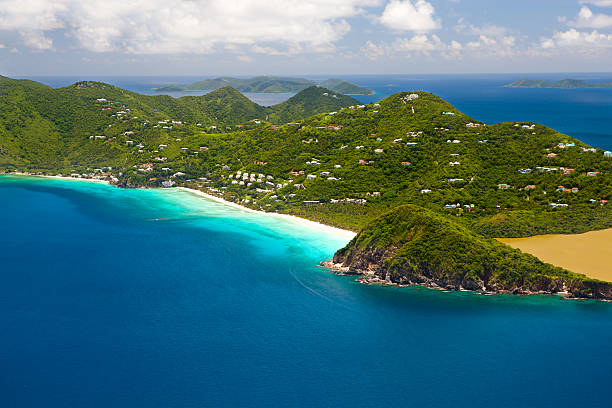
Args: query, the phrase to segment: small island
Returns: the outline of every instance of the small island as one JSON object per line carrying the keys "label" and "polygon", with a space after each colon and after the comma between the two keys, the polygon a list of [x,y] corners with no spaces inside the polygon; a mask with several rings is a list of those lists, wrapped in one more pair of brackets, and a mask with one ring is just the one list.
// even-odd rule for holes
{"label": "small island", "polygon": [[173,84],[154,89],[158,92],[195,91],[214,90],[229,86],[241,92],[252,93],[296,93],[312,86],[318,86],[323,87],[338,93],[353,95],[370,95],[374,93],[373,89],[364,88],[349,82],[339,79],[329,79],[322,82],[318,82],[302,78],[260,76],[251,78],[243,78],[223,77],[199,81],[184,86]]}
{"label": "small island", "polygon": [[505,86],[505,87],[516,88],[552,88],[571,89],[594,88],[612,88],[612,82],[587,82],[582,80],[572,79],[565,79],[558,81],[537,80],[525,79],[521,79],[519,80]]}

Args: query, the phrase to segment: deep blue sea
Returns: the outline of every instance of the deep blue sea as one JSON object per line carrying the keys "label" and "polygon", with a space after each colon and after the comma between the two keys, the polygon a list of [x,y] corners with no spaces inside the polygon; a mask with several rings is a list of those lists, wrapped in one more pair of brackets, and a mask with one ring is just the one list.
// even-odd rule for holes
{"label": "deep blue sea", "polygon": [[251,213],[178,190],[123,190],[95,183],[10,176],[0,177],[0,407],[286,407],[610,407],[612,395],[612,303],[564,301],[556,297],[481,296],[469,293],[442,293],[426,289],[367,286],[354,282],[353,278],[336,276],[315,266],[345,244],[346,237],[274,216]]}
{"label": "deep blue sea", "polygon": [[[397,92],[415,90],[429,91],[442,97],[473,118],[490,124],[505,121],[530,121],[544,124],[596,147],[612,150],[612,89],[528,89],[506,88],[502,86],[522,78],[556,80],[569,78],[595,82],[612,82],[612,73],[575,73],[533,74],[518,74],[409,75],[345,75],[341,78],[375,90],[375,95],[355,97],[366,103],[380,100]],[[80,80],[100,80],[138,93],[155,94],[154,88],[172,84],[185,85],[208,77],[203,76],[191,77],[162,76],[156,77],[73,76],[69,77],[28,77],[55,87],[66,86]],[[293,94],[245,94],[250,98],[261,105],[271,105],[287,99]],[[206,92],[171,92],[171,96],[198,95]],[[308,77],[315,80],[324,80],[337,75]]]}

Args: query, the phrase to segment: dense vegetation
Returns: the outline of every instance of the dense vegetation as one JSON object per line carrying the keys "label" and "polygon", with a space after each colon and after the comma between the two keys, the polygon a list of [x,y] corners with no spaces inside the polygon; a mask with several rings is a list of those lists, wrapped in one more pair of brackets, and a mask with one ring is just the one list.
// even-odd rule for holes
{"label": "dense vegetation", "polygon": [[311,86],[320,86],[338,93],[347,94],[361,94],[365,95],[374,93],[372,89],[367,89],[343,80],[337,79],[329,79],[320,83],[310,80],[302,78],[260,76],[246,79],[239,78],[223,77],[198,81],[185,86],[175,85],[171,85],[156,89],[161,92],[168,91],[191,90],[214,90],[228,86],[232,87],[241,92],[252,93],[294,93],[299,92]]}
{"label": "dense vegetation", "polygon": [[506,85],[507,87],[528,88],[562,88],[566,89],[589,88],[612,88],[612,82],[587,82],[582,80],[570,79],[566,79],[558,81],[536,80],[522,79],[511,83],[513,84]]}
{"label": "dense vegetation", "polygon": [[232,88],[224,88],[203,96],[174,99],[167,96],[143,96],[102,83],[84,82],[56,90],[34,82],[0,78],[0,170],[106,178],[124,186],[154,186],[180,185],[200,189],[254,209],[288,213],[337,226],[358,230],[382,213],[403,204],[414,204],[442,214],[487,237],[514,237],[545,233],[565,233],[612,227],[612,214],[607,201],[612,197],[612,160],[600,150],[541,125],[530,123],[501,123],[489,126],[471,119],[443,100],[427,92],[399,93],[376,104],[361,105],[354,99],[317,87],[308,88],[284,103],[267,108],[255,104]]}
{"label": "dense vegetation", "polygon": [[335,255],[334,262],[341,265],[351,273],[365,273],[368,282],[383,281],[402,284],[425,284],[452,289],[465,289],[500,292],[542,292],[551,293],[567,291],[577,296],[586,297],[609,298],[612,294],[612,285],[597,281],[542,262],[532,256],[511,248],[490,238],[486,238],[447,218],[420,207],[405,204],[373,220],[344,248]]}

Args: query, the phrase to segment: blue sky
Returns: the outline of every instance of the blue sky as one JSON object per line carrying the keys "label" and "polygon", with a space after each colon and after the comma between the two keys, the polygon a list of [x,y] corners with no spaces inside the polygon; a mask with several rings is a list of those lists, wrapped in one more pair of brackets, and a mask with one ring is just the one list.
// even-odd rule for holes
{"label": "blue sky", "polygon": [[0,0],[0,73],[6,75],[154,75],[347,74],[545,72],[609,72],[612,65],[612,0],[213,0]]}

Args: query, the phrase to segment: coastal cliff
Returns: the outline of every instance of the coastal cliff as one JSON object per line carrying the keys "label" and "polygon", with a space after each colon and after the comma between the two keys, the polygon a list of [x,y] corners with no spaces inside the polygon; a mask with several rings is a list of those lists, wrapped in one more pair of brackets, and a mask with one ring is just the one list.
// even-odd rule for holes
{"label": "coastal cliff", "polygon": [[360,275],[359,280],[364,283],[374,283],[404,285],[417,285],[452,290],[469,290],[493,293],[531,294],[541,293],[550,294],[563,293],[576,298],[612,299],[612,284],[592,279],[540,261],[534,257],[511,248],[492,239],[481,236],[453,221],[414,205],[404,205],[384,214],[365,227],[347,246],[336,253],[332,261],[322,264],[340,274]]}

